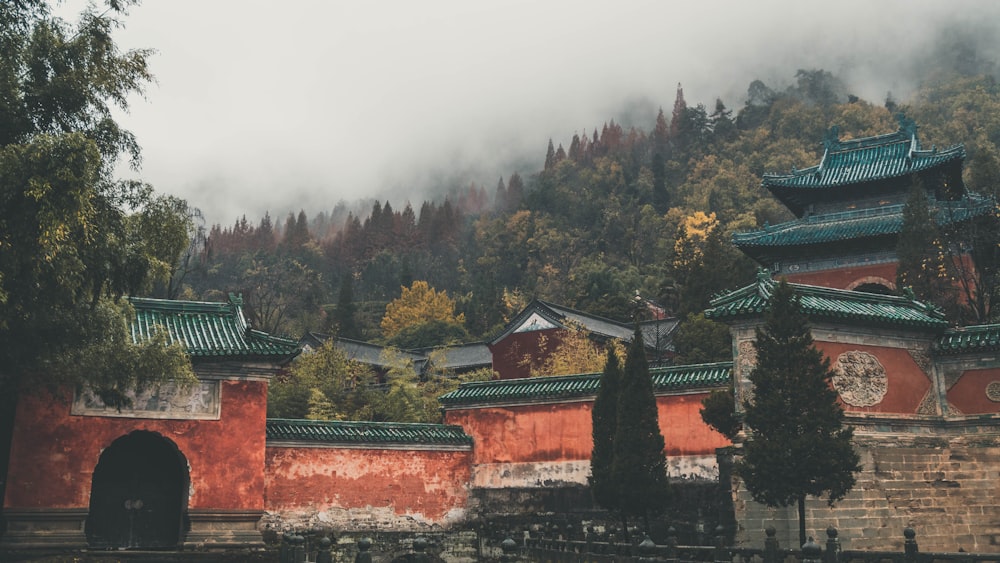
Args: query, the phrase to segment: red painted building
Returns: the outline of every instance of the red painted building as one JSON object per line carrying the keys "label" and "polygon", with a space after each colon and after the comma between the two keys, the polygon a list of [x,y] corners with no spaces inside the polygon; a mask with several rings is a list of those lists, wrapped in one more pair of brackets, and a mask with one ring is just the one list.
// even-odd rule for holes
{"label": "red painted building", "polygon": [[[549,349],[553,350],[561,335],[568,330],[585,330],[597,347],[610,340],[630,342],[634,333],[634,325],[607,319],[536,299],[531,302],[496,336],[487,343],[492,356],[492,366],[499,379],[529,378],[531,366],[523,361],[527,357],[536,362],[541,361]],[[678,323],[678,319],[665,317],[662,310],[645,301],[652,319],[640,322],[649,361],[654,365],[664,363],[674,356],[670,336]],[[548,342],[547,349],[541,345],[544,340]]]}

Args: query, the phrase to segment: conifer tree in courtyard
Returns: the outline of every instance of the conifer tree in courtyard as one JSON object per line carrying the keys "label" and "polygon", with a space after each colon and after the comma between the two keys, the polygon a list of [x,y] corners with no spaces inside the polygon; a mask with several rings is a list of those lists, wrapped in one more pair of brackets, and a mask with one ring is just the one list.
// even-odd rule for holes
{"label": "conifer tree in courtyard", "polygon": [[605,366],[601,375],[599,388],[592,412],[592,425],[593,447],[591,458],[591,474],[588,479],[595,502],[601,507],[612,510],[617,508],[618,492],[611,474],[614,455],[614,442],[617,423],[617,405],[621,376],[621,365],[614,347],[608,346]]}
{"label": "conifer tree in courtyard", "polygon": [[748,376],[754,388],[753,399],[744,402],[745,422],[751,431],[743,449],[743,458],[737,463],[736,470],[755,500],[772,507],[788,506],[796,502],[798,509],[800,543],[805,544],[805,496],[827,496],[831,505],[845,496],[855,484],[855,473],[860,471],[859,458],[852,445],[852,429],[843,425],[844,414],[830,381],[833,375],[828,361],[814,346],[805,315],[801,312],[794,289],[783,280],[773,292],[763,328],[756,330],[757,365]]}
{"label": "conifer tree in courtyard", "polygon": [[617,405],[617,420],[614,444],[614,460],[612,464],[612,480],[618,488],[618,506],[627,529],[628,516],[642,517],[647,528],[649,516],[664,511],[670,495],[664,450],[665,441],[659,429],[657,409],[648,365],[645,355],[643,335],[637,324],[625,361]]}

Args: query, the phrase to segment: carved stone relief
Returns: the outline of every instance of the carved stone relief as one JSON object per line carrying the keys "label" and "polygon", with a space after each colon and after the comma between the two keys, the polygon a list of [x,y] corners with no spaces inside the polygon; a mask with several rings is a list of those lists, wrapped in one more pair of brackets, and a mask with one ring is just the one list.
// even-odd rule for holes
{"label": "carved stone relief", "polygon": [[854,350],[845,352],[839,355],[833,367],[836,374],[832,379],[833,385],[844,402],[850,405],[858,407],[865,407],[872,406],[881,402],[887,392],[888,384],[887,376],[884,368],[875,356],[867,352]]}
{"label": "carved stone relief", "polygon": [[738,376],[744,379],[746,379],[751,371],[757,366],[756,348],[752,340],[743,341],[738,344]]}
{"label": "carved stone relief", "polygon": [[986,386],[985,392],[988,399],[993,402],[1000,402],[1000,381],[993,381]]}

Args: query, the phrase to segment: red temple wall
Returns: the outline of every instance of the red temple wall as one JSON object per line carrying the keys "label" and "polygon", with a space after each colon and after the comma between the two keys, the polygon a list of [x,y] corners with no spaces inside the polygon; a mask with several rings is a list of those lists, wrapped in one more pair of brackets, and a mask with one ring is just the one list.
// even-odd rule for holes
{"label": "red temple wall", "polygon": [[175,443],[189,465],[191,494],[188,505],[190,509],[263,510],[266,383],[261,381],[221,381],[221,420],[174,420],[70,415],[70,403],[43,393],[23,396],[19,402],[12,445],[5,508],[89,508],[93,472],[102,452],[117,439],[136,430],[155,432]]}
{"label": "red temple wall", "polygon": [[290,447],[269,445],[266,449],[265,509],[273,513],[306,510],[389,508],[397,515],[419,514],[433,522],[442,521],[450,511],[465,508],[468,498],[467,485],[470,479],[472,452],[468,451],[415,450],[393,449],[360,449],[337,447]]}
{"label": "red temple wall", "polygon": [[[592,431],[592,414],[593,400],[552,404],[473,408],[448,410],[445,414],[445,423],[461,426],[475,441],[474,463],[535,462],[589,460],[593,448]],[[665,452],[669,455],[714,455],[716,448],[731,445],[727,439],[706,425],[700,418],[701,402],[708,393],[698,393],[687,395],[657,396],[659,425],[665,441]]]}
{"label": "red temple wall", "polygon": [[782,275],[781,277],[786,277],[789,282],[810,285],[820,286],[841,289],[853,289],[858,285],[866,283],[889,283],[891,288],[895,288],[897,267],[897,262],[885,263],[861,266],[855,266],[821,271]]}
{"label": "red temple wall", "polygon": [[920,368],[906,349],[817,341],[815,346],[828,357],[833,368],[837,358],[841,353],[854,350],[867,352],[875,356],[884,368],[887,379],[887,387],[886,394],[880,402],[869,407],[858,407],[843,403],[845,411],[856,412],[916,414],[919,406],[931,387],[931,380]]}
{"label": "red temple wall", "polygon": [[963,414],[988,414],[1000,412],[1000,402],[994,402],[987,396],[987,386],[994,382],[1000,382],[1000,367],[991,369],[981,369],[965,371],[955,384],[948,390],[946,395],[948,403],[952,405]]}

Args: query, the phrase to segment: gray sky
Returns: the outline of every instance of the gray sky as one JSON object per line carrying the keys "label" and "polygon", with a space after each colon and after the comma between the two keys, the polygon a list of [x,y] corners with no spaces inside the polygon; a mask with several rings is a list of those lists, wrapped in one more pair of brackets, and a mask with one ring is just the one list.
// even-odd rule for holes
{"label": "gray sky", "polygon": [[[178,195],[204,211],[208,222],[228,224],[244,213],[253,221],[268,209],[275,218],[304,207],[309,214],[330,209],[339,201],[371,197],[390,198],[395,208],[408,200],[418,207],[440,175],[458,169],[491,191],[500,176],[538,171],[548,139],[567,146],[574,132],[592,132],[610,118],[650,129],[657,107],[671,110],[677,84],[682,82],[688,103],[712,107],[718,96],[733,110],[742,106],[748,82],[758,77],[774,88],[790,83],[797,68],[823,68],[847,78],[852,93],[880,104],[889,89],[901,100],[913,89],[912,64],[935,35],[933,26],[952,21],[977,29],[1000,22],[1000,3],[989,0],[935,1],[893,0],[679,2],[627,0],[617,2],[441,0],[348,2],[337,0],[147,0],[133,9],[116,37],[121,48],[151,47],[158,52],[149,60],[157,81],[120,121],[137,136],[145,153],[140,177],[160,191]],[[71,13],[85,1],[69,0],[59,10]]]}

